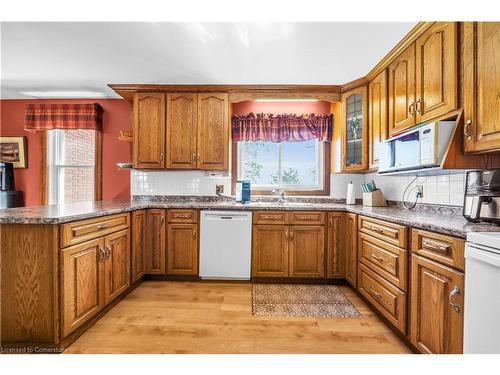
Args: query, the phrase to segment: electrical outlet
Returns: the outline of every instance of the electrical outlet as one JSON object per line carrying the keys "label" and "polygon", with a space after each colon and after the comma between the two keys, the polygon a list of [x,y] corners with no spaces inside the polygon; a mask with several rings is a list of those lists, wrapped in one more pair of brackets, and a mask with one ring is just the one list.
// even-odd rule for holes
{"label": "electrical outlet", "polygon": [[220,184],[221,185],[216,185],[216,194],[222,194],[224,191],[224,185]]}
{"label": "electrical outlet", "polygon": [[423,187],[424,186],[419,184],[417,185],[416,186],[416,193],[417,197],[422,198],[423,198],[424,194]]}

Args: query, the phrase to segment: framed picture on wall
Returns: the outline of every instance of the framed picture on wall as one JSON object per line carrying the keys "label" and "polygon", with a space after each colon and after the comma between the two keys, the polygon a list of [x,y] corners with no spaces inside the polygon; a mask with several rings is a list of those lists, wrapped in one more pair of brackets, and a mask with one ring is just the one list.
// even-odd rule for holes
{"label": "framed picture on wall", "polygon": [[0,161],[13,163],[14,168],[27,168],[27,156],[26,137],[22,136],[18,137],[4,136],[0,136]]}

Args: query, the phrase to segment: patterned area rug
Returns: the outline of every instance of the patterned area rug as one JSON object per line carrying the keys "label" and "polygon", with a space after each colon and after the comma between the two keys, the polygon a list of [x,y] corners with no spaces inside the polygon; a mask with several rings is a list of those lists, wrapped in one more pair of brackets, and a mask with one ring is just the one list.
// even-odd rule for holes
{"label": "patterned area rug", "polygon": [[311,285],[289,284],[252,284],[252,314],[258,316],[274,316],[297,317],[342,317],[349,318],[362,316],[359,312],[336,285]]}

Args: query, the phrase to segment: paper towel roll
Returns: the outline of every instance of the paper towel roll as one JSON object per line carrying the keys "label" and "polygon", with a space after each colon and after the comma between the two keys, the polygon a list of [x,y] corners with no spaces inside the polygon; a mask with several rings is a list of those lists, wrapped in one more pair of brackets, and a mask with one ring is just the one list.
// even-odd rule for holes
{"label": "paper towel roll", "polygon": [[348,183],[347,192],[346,204],[355,204],[355,200],[354,187],[352,182]]}

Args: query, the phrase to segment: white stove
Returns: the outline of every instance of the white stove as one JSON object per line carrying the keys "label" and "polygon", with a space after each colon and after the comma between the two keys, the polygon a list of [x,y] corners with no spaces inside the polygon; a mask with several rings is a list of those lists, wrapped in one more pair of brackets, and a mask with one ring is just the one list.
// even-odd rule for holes
{"label": "white stove", "polygon": [[464,313],[464,353],[468,354],[477,353],[493,353],[500,354],[500,232],[479,232],[468,234],[465,251],[465,291],[464,296],[465,300]]}

